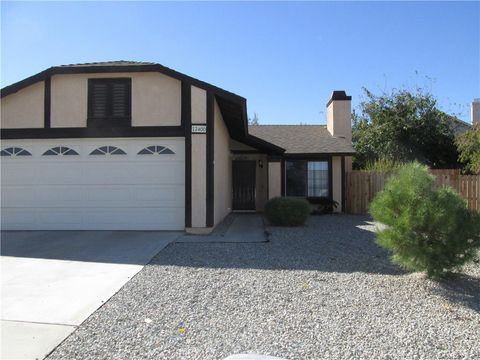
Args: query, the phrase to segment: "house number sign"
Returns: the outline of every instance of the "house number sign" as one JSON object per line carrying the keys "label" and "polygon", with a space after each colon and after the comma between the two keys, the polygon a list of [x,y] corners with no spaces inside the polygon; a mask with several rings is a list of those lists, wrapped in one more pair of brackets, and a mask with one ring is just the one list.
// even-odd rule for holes
{"label": "house number sign", "polygon": [[205,134],[207,129],[207,126],[205,125],[192,125],[192,134]]}

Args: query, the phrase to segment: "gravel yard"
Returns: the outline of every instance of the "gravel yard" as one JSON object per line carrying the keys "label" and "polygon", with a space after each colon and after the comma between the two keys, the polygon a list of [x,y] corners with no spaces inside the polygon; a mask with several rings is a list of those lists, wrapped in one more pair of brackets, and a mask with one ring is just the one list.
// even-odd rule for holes
{"label": "gravel yard", "polygon": [[251,352],[279,356],[289,359],[360,358],[407,359],[444,358],[480,358],[480,263],[466,267],[466,275],[438,284],[417,273],[409,274],[390,264],[386,253],[375,245],[372,225],[365,217],[341,215],[311,217],[305,228],[271,228],[271,241],[267,243],[245,244],[201,243],[174,243],[162,251],[109,301],[86,321],[50,355],[49,359],[220,359],[232,354]]}

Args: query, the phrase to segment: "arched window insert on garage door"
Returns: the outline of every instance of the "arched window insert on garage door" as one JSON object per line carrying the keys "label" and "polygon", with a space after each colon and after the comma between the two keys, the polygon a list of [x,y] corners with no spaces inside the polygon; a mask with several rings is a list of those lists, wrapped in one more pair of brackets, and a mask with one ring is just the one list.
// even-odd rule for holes
{"label": "arched window insert on garage door", "polygon": [[3,149],[0,153],[1,156],[31,156],[32,154],[28,151],[22,148],[18,147],[8,147],[10,148]]}
{"label": "arched window insert on garage door", "polygon": [[96,149],[91,152],[90,155],[126,155],[126,152],[123,150],[117,147],[113,146],[104,146]]}
{"label": "arched window insert on garage door", "polygon": [[138,155],[143,155],[162,154],[174,154],[174,152],[170,149],[163,146],[150,146],[143,149],[138,152]]}
{"label": "arched window insert on garage door", "polygon": [[62,146],[58,146],[60,147],[55,147],[50,149],[43,153],[43,156],[54,155],[52,156],[59,155],[80,155],[76,151],[68,147]]}

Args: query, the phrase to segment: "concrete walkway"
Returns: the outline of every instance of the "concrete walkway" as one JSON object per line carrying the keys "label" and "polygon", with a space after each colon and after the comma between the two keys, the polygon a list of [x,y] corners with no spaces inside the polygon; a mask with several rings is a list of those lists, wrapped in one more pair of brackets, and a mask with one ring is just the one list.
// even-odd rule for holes
{"label": "concrete walkway", "polygon": [[1,254],[1,359],[42,359],[58,345],[88,317],[112,296],[164,247],[182,234],[178,232],[125,232],[103,231],[34,231],[29,232],[2,232]]}
{"label": "concrete walkway", "polygon": [[[187,234],[177,239],[176,242],[186,243],[193,242],[197,243],[200,242],[211,243],[215,242],[226,243],[247,243],[266,242],[267,240],[263,220],[261,214],[244,214],[239,213],[228,215],[234,218],[231,224],[227,218],[225,221],[229,222],[229,225],[220,224],[212,234],[206,235],[189,235]],[[226,227],[226,229],[220,229]]]}

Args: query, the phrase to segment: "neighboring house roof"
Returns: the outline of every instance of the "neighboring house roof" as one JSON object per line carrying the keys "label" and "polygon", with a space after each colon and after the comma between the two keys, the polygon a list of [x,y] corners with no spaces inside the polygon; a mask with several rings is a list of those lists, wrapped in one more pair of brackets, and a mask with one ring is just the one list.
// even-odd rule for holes
{"label": "neighboring house roof", "polygon": [[355,153],[352,144],[343,138],[335,137],[331,135],[327,129],[326,125],[250,125],[248,129],[250,134],[281,147],[286,149],[285,154],[351,154]]}
{"label": "neighboring house roof", "polygon": [[452,131],[453,131],[455,136],[460,135],[469,130],[472,126],[471,124],[463,121],[454,116],[447,115],[448,117],[448,121],[450,122]]}

